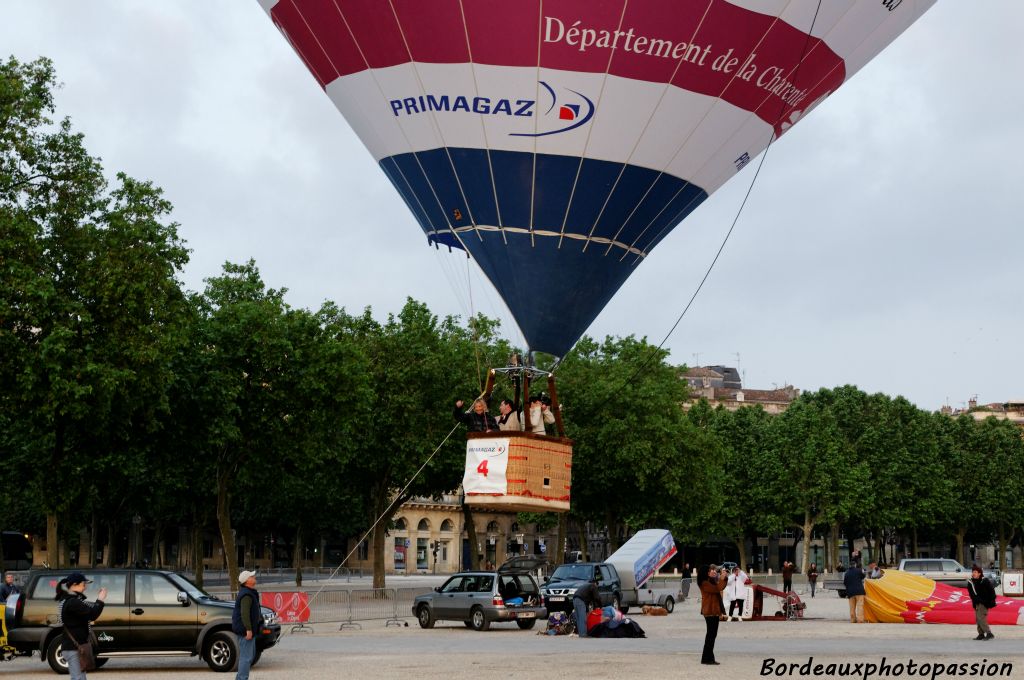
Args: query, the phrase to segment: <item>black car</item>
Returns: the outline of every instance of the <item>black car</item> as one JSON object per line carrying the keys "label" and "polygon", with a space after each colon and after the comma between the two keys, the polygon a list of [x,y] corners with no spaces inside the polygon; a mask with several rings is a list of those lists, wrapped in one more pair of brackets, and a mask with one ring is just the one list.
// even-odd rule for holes
{"label": "black car", "polygon": [[602,606],[612,605],[621,610],[622,596],[621,580],[614,565],[604,563],[578,562],[558,566],[540,590],[549,611],[558,611],[571,612],[573,608],[573,596],[577,590],[591,580],[596,579]]}

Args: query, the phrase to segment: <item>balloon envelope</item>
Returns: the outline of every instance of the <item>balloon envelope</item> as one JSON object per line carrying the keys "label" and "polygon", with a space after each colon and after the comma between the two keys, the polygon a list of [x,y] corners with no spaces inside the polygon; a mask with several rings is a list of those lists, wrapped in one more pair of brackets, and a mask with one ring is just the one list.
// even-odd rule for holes
{"label": "balloon envelope", "polygon": [[432,243],[467,249],[502,296],[532,349],[563,356],[652,248],[714,191],[878,53],[928,9],[935,0],[828,0],[822,3],[773,0],[319,0],[259,0],[276,25],[384,170]]}

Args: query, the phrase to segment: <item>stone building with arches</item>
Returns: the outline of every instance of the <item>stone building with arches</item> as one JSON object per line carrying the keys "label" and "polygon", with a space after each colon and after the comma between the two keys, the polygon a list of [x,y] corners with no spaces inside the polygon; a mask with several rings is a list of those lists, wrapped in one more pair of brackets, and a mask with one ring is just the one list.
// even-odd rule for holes
{"label": "stone building with arches", "polygon": [[[458,495],[451,494],[438,499],[415,498],[405,503],[395,515],[385,543],[385,574],[453,573],[462,569],[470,558],[471,550]],[[557,542],[557,527],[540,532],[534,524],[519,524],[515,513],[474,510],[473,515],[477,539],[476,548],[481,567],[496,567],[514,555],[541,555],[553,550]],[[373,568],[373,557],[364,545],[349,559],[347,567],[369,571]]]}

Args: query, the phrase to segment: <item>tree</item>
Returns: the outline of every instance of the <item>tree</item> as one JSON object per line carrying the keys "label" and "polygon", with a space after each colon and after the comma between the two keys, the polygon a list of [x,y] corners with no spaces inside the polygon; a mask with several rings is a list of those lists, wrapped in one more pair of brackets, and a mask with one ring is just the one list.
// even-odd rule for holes
{"label": "tree", "polygon": [[[161,354],[174,334],[182,298],[176,277],[187,260],[187,253],[167,217],[171,209],[158,188],[118,173],[116,186],[110,191],[98,160],[90,156],[68,119],[52,126],[54,72],[45,58],[23,66],[12,58],[0,67],[0,202],[0,249],[6,262],[1,336],[5,352],[0,379],[14,395],[4,400],[24,426],[25,435],[17,452],[48,464],[25,466],[41,473],[33,480],[47,515],[47,543],[52,565],[65,561],[58,549],[58,516],[89,498],[91,479],[82,473],[93,453],[105,452],[112,468],[125,468],[123,456],[139,454],[124,445],[131,432],[152,428],[154,415],[165,403],[162,397],[169,375]],[[42,489],[60,489],[60,493],[41,493]]]}

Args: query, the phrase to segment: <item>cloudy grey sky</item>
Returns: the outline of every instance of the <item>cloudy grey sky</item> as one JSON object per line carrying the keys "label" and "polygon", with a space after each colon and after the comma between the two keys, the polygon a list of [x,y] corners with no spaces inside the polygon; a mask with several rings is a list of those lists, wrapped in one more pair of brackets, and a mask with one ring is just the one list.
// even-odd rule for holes
{"label": "cloudy grey sky", "polygon": [[[922,407],[958,406],[975,394],[982,403],[1024,398],[1022,255],[1024,251],[1024,172],[1018,156],[1024,147],[1024,40],[1024,3],[1017,0],[942,1],[772,148],[726,250],[695,303],[667,344],[676,363],[738,365],[752,389],[789,383],[805,390],[848,384],[907,398]],[[360,142],[254,0],[96,1],[2,0],[0,55],[53,58],[63,87],[57,98],[60,116],[70,116],[111,175],[119,169],[164,187],[193,254],[184,283],[196,290],[227,261],[255,259],[270,287],[288,287],[291,305],[315,308],[326,298],[356,312],[369,305],[380,315],[399,310],[408,295],[424,301],[438,314],[481,312],[501,318],[510,340],[523,341],[493,289],[464,258],[427,248],[422,232]],[[753,164],[703,205],[655,249],[588,331],[593,336],[636,334],[660,343],[692,293],[730,224],[753,177]]]}

